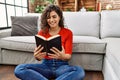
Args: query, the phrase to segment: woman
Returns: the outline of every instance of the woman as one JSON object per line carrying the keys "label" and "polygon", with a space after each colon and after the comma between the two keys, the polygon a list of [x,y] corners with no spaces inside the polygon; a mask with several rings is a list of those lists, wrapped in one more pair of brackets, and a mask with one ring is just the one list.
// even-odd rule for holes
{"label": "woman", "polygon": [[59,7],[55,5],[49,5],[44,11],[41,16],[41,29],[38,33],[38,35],[41,35],[47,38],[48,38],[55,35],[59,34],[61,36],[62,46],[62,51],[59,51],[57,48],[53,47],[50,50],[56,54],[50,54],[46,55],[46,52],[42,52],[42,51],[44,47],[42,46],[41,45],[36,48],[35,48],[34,52],[34,56],[38,61],[42,60],[42,63],[40,64],[21,64],[16,67],[15,71],[15,75],[19,78],[23,80],[47,80],[51,79],[60,80],[83,80],[83,79],[85,75],[84,71],[81,67],[75,66],[71,66],[68,64],[68,60],[71,58],[72,50],[72,40],[73,36],[71,31],[68,29],[64,28],[64,23],[63,14]]}

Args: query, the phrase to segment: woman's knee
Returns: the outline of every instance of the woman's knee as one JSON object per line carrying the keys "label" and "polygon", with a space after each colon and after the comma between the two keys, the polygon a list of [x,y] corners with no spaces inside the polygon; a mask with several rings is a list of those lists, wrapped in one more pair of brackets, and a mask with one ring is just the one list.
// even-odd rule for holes
{"label": "woman's knee", "polygon": [[24,70],[26,65],[27,64],[21,64],[17,66],[16,67],[14,71],[14,73],[16,76],[21,74],[22,70]]}
{"label": "woman's knee", "polygon": [[83,68],[79,66],[75,66],[78,76],[82,79],[85,77],[85,72]]}

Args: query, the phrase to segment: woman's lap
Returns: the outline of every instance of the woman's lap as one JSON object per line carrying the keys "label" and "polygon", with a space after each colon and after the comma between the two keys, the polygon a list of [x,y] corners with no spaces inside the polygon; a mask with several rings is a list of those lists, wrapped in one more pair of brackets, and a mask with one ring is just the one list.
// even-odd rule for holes
{"label": "woman's lap", "polygon": [[[57,79],[55,80],[61,80],[59,79],[67,80],[65,79],[69,80],[68,79],[72,80],[76,79],[77,80],[82,80],[82,79],[85,75],[83,68],[82,68],[78,66],[76,66],[64,65],[56,68],[56,70],[51,70],[51,68],[47,65],[44,63],[40,64],[21,64],[16,67],[15,72],[16,76],[17,74],[20,75],[18,74],[23,74],[27,72],[28,74],[37,75],[36,77],[38,77],[42,75],[43,76],[46,78],[45,80],[47,80],[47,78],[53,77]],[[30,77],[32,77],[31,75]]]}

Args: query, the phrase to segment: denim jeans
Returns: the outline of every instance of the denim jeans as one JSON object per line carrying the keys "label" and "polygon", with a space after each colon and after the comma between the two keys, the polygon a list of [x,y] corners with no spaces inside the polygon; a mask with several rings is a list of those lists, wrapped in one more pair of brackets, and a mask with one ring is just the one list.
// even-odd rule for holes
{"label": "denim jeans", "polygon": [[22,80],[47,80],[51,79],[60,80],[83,80],[84,76],[85,76],[85,72],[84,72],[83,68],[82,68],[78,66],[74,66],[68,65],[68,62],[66,61],[59,60],[53,59],[49,59],[51,60],[44,59],[41,64],[21,64],[16,67],[14,72],[16,76]]}

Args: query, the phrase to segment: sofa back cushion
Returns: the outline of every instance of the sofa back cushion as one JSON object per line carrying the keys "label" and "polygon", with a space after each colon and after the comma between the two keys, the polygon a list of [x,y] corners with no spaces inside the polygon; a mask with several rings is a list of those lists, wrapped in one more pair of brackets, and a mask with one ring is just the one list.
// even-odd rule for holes
{"label": "sofa back cushion", "polygon": [[37,21],[38,21],[38,17],[34,16],[11,16],[12,25],[12,29],[11,36],[31,36],[37,34],[38,31],[38,27],[36,26],[38,26]]}
{"label": "sofa back cushion", "polygon": [[98,12],[64,12],[63,15],[64,15],[65,23],[69,29],[71,29],[74,35],[86,36],[90,36],[99,37],[99,33],[100,21],[100,13]]}
{"label": "sofa back cushion", "polygon": [[34,16],[38,17],[38,22],[37,20],[38,26],[38,32],[41,28],[40,24],[41,16],[42,13],[25,13],[25,16],[29,16],[33,17],[31,16],[35,17]]}
{"label": "sofa back cushion", "polygon": [[100,30],[101,34],[101,38],[110,37],[120,37],[120,10],[116,11],[118,10],[113,10],[115,11],[102,11],[101,14],[101,32]]}

